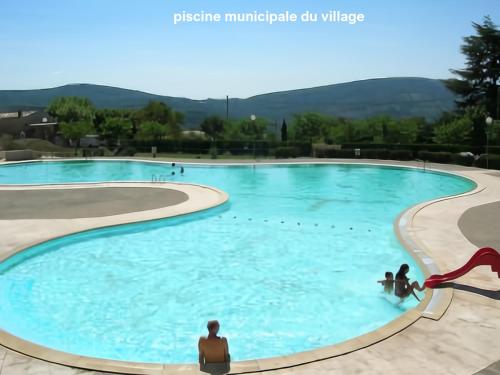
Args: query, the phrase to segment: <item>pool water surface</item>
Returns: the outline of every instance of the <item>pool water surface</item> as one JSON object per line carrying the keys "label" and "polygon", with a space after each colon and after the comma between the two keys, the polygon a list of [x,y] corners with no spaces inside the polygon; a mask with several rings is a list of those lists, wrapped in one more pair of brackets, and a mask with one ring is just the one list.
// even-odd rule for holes
{"label": "pool water surface", "polygon": [[214,209],[181,217],[95,230],[65,237],[34,246],[0,264],[0,327],[11,334],[47,347],[80,355],[109,359],[157,363],[189,363],[197,361],[197,340],[206,330],[206,321],[217,318],[221,323],[221,334],[228,338],[233,361],[291,354],[341,342],[379,328],[418,304],[412,297],[399,306],[385,296],[377,283],[387,270],[395,273],[402,262],[410,265],[410,278],[422,282],[423,276],[412,257],[402,248],[393,230],[394,219],[406,208],[423,201],[466,192],[476,187],[473,182],[456,176],[413,169],[354,165],[185,166],[184,176],[169,164],[125,161],[71,161],[12,164],[0,167],[0,184],[25,184],[78,182],[163,180],[203,184],[222,189],[230,195],[229,202]]}

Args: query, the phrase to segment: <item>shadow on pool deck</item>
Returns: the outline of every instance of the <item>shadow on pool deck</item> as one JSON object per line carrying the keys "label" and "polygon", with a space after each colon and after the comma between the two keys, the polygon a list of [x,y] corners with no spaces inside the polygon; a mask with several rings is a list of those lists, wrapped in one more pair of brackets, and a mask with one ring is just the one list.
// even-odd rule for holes
{"label": "shadow on pool deck", "polygon": [[0,220],[33,219],[66,219],[100,217],[123,214],[160,208],[175,205],[187,201],[189,197],[186,193],[170,189],[143,187],[88,187],[90,188],[66,189],[15,190],[5,190],[0,192]]}
{"label": "shadow on pool deck", "polygon": [[480,371],[473,375],[500,375],[500,361],[499,361]]}
{"label": "shadow on pool deck", "polygon": [[447,282],[438,286],[439,289],[451,288],[477,294],[482,296],[496,300],[500,300],[500,290],[495,291],[493,290],[484,289],[467,285],[451,282]]}

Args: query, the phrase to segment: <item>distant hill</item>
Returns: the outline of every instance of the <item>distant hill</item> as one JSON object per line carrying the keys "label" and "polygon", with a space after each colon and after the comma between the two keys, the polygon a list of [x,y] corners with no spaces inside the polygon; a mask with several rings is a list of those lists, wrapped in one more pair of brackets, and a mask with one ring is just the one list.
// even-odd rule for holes
{"label": "distant hill", "polygon": [[[348,118],[363,118],[381,114],[385,114],[400,118],[418,116],[431,120],[439,117],[442,112],[453,110],[455,97],[440,80],[421,78],[386,78],[360,81],[303,89],[264,94],[244,99],[230,99],[229,109],[231,118],[247,117],[253,114],[280,123],[284,117],[288,119],[296,113],[311,111]],[[219,99],[195,100],[183,98],[156,95],[138,91],[106,86],[87,84],[73,84],[55,88],[32,90],[0,90],[0,112],[45,108],[54,98],[62,96],[76,96],[87,97],[99,108],[139,108],[151,100],[159,100],[186,114],[186,127],[197,127],[206,116],[214,114],[226,117],[226,101]]]}

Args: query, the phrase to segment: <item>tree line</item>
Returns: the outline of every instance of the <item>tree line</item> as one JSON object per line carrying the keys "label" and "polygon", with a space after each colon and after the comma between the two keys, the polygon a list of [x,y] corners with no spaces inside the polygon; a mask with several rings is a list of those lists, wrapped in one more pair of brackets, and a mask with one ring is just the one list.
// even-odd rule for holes
{"label": "tree line", "polygon": [[61,97],[54,100],[49,106],[47,112],[58,119],[60,130],[63,136],[71,141],[77,149],[81,138],[87,135],[97,134],[111,145],[119,144],[121,140],[134,138],[142,140],[159,140],[165,137],[179,138],[181,134],[184,121],[184,114],[174,110],[163,102],[152,101],[139,110],[119,109],[96,109],[89,99],[78,97]]}
{"label": "tree line", "polygon": [[[411,118],[397,119],[382,115],[365,119],[347,119],[313,112],[297,114],[290,120],[290,127],[284,119],[281,124],[273,123],[266,119],[253,116],[245,119],[224,119],[218,116],[208,116],[198,127],[211,140],[286,141],[291,140],[303,142],[335,144],[350,143],[382,143],[403,144],[422,143],[455,144],[481,146],[485,144],[487,136],[492,144],[500,143],[498,122],[488,127],[485,120],[488,115],[500,121],[500,31],[489,17],[485,17],[482,24],[473,23],[476,34],[465,38],[461,49],[466,58],[466,67],[460,70],[450,70],[459,77],[445,81],[446,85],[457,94],[457,110],[451,113],[445,113],[437,121],[429,122],[422,118]],[[182,134],[184,114],[173,109],[163,102],[152,101],[140,109],[96,109],[88,99],[75,97],[60,97],[51,103],[47,111],[59,120],[61,133],[78,147],[79,139],[89,134],[97,134],[111,145],[118,144],[121,140],[134,139],[156,141],[164,139],[179,139],[187,136]]]}
{"label": "tree line", "polygon": [[[331,144],[354,143],[377,143],[400,144],[425,143],[470,145],[477,146],[485,145],[487,138],[490,143],[500,145],[500,30],[487,15],[481,24],[473,23],[475,35],[465,37],[461,50],[466,59],[465,69],[450,69],[458,77],[444,81],[448,88],[457,94],[457,109],[453,112],[443,114],[437,121],[429,122],[422,118],[395,119],[388,116],[378,116],[366,119],[355,120],[330,116],[318,113],[303,113],[294,116],[289,133],[285,121],[281,129],[281,140],[292,139],[298,141],[314,142]],[[231,139],[235,130],[235,124],[213,116],[202,123],[202,129],[213,138]],[[488,116],[498,120],[490,125],[485,124]],[[250,124],[248,119],[240,123],[240,129]]]}

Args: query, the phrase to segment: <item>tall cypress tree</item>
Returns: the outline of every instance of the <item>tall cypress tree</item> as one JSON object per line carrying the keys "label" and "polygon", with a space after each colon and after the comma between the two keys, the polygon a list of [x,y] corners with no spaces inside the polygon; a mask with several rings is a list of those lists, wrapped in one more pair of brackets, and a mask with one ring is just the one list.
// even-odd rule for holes
{"label": "tall cypress tree", "polygon": [[282,142],[287,142],[288,138],[288,133],[287,124],[285,119],[283,119],[283,122],[281,128],[281,138]]}

